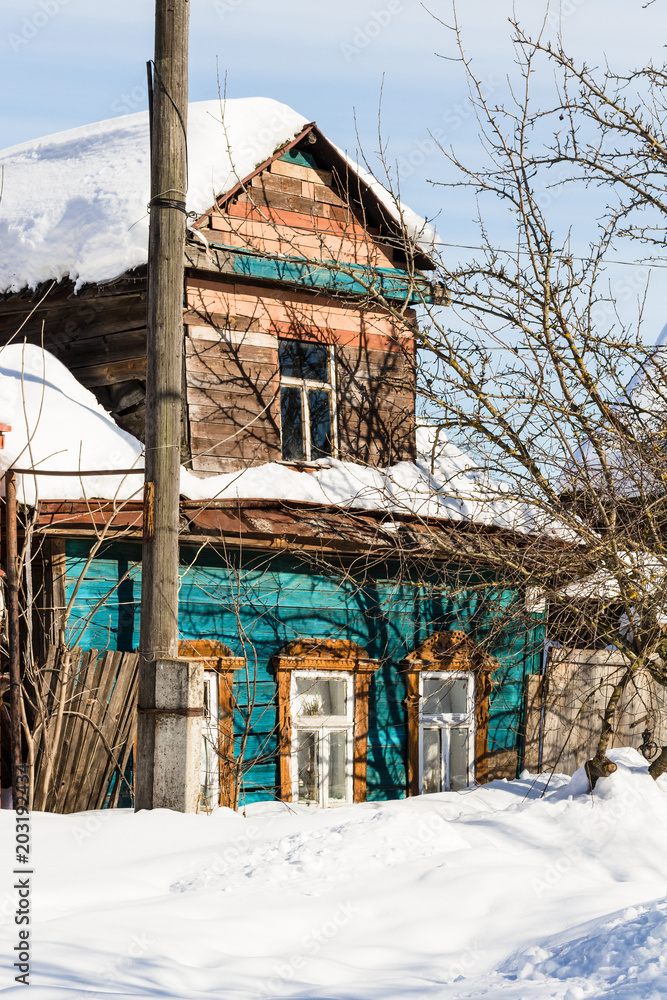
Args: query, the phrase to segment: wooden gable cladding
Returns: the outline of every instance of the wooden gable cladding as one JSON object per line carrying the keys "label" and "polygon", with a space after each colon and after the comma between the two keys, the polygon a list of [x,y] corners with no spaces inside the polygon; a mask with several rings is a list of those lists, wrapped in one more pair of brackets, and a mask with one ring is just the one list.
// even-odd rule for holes
{"label": "wooden gable cladding", "polygon": [[406,700],[408,731],[408,795],[420,795],[419,776],[420,677],[421,671],[457,671],[473,673],[475,680],[475,745],[474,766],[476,783],[484,783],[488,778],[488,744],[489,702],[492,686],[490,675],[500,664],[482,649],[463,631],[436,632],[406,657],[399,666],[405,671],[407,692]]}
{"label": "wooden gable cladding", "polygon": [[245,181],[242,187],[198,223],[198,227],[207,240],[226,246],[273,255],[283,255],[374,267],[391,268],[395,267],[393,250],[379,239],[379,231],[367,224],[358,205],[354,207],[339,183],[335,183],[331,172],[308,165],[302,153],[300,163],[282,157],[272,160],[263,170]]}
{"label": "wooden gable cladding", "polygon": [[229,472],[281,458],[278,350],[279,337],[327,343],[335,347],[336,384],[339,458],[383,467],[401,460],[415,459],[414,341],[399,334],[391,318],[380,310],[296,290],[209,279],[197,272],[188,276],[186,293],[185,390],[189,423],[189,441],[193,471],[205,474]]}
{"label": "wooden gable cladding", "polygon": [[279,781],[281,797],[284,801],[292,801],[292,724],[291,705],[292,671],[300,670],[342,671],[354,676],[353,802],[362,802],[366,800],[367,751],[369,722],[369,697],[371,677],[380,666],[380,661],[371,659],[363,648],[350,640],[334,639],[301,638],[290,642],[272,659],[277,685],[279,721],[278,747],[279,759]]}
{"label": "wooden gable cladding", "polygon": [[[336,458],[378,466],[415,459],[415,415],[414,340],[400,332],[386,311],[371,306],[363,286],[377,274],[402,275],[386,233],[370,223],[358,193],[344,189],[350,178],[340,163],[322,170],[323,140],[319,133],[276,155],[228,194],[196,225],[209,244],[208,254],[191,249],[185,318],[187,326],[185,375],[192,470],[202,474],[226,472],[281,459],[280,373],[278,363],[278,338],[323,342],[335,347]],[[308,259],[353,267],[354,280],[361,282],[354,295],[337,293],[334,286],[305,290],[290,284],[290,274],[266,273],[266,283],[256,284],[262,260],[276,262]]]}

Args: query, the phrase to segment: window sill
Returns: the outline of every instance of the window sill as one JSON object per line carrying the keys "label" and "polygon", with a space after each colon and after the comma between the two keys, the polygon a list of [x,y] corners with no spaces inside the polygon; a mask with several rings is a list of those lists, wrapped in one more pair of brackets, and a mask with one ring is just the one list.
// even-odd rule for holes
{"label": "window sill", "polygon": [[316,471],[333,467],[337,460],[332,457],[315,461],[300,461],[276,460],[276,464],[297,471]]}

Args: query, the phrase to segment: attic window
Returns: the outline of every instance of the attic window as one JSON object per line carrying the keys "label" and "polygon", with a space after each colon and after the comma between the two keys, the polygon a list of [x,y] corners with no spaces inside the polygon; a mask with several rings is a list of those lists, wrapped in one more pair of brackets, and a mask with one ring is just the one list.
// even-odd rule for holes
{"label": "attic window", "polygon": [[279,360],[281,391],[282,458],[286,461],[312,461],[333,455],[334,450],[334,390],[333,379],[334,367],[333,348],[325,344],[299,341],[290,339],[279,339]]}

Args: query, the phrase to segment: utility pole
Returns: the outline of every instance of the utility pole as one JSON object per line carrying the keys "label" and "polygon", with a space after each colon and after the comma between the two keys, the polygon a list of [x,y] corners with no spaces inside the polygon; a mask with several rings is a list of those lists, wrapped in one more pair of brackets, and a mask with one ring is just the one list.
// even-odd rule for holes
{"label": "utility pole", "polygon": [[169,686],[169,673],[188,666],[178,659],[178,542],[182,372],[185,212],[187,177],[186,131],[188,96],[188,46],[189,0],[156,0],[155,53],[151,87],[149,119],[151,123],[151,194],[148,263],[144,534],[143,545],[136,776],[136,809],[160,807],[188,808],[163,797],[165,779],[156,772],[168,755],[165,751],[166,732],[181,718],[192,718],[197,711],[164,693]]}

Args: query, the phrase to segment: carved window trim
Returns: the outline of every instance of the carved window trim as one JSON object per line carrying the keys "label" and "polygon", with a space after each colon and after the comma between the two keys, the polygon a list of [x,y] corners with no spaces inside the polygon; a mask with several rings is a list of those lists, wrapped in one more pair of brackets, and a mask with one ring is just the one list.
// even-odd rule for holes
{"label": "carved window trim", "polygon": [[474,751],[471,768],[471,777],[477,785],[487,781],[488,763],[488,742],[489,700],[492,687],[490,673],[499,666],[498,662],[487,654],[462,630],[446,632],[436,632],[406,657],[400,664],[406,679],[407,741],[407,795],[412,796],[421,794],[421,750],[420,729],[421,679],[422,673],[471,673],[474,678]]}
{"label": "carved window trim", "polygon": [[293,801],[293,769],[292,680],[294,671],[321,671],[325,673],[342,672],[352,677],[354,698],[353,720],[352,790],[354,803],[366,801],[366,789],[369,701],[370,684],[373,675],[380,666],[380,661],[369,658],[365,650],[349,640],[304,638],[290,642],[272,660],[277,684],[278,714],[279,793],[283,801]]}
{"label": "carved window trim", "polygon": [[178,656],[201,662],[205,673],[214,673],[217,689],[218,715],[218,753],[219,805],[234,808],[234,733],[233,728],[234,706],[234,675],[236,671],[247,669],[247,658],[233,656],[231,650],[222,642],[211,640],[183,640],[179,642]]}

